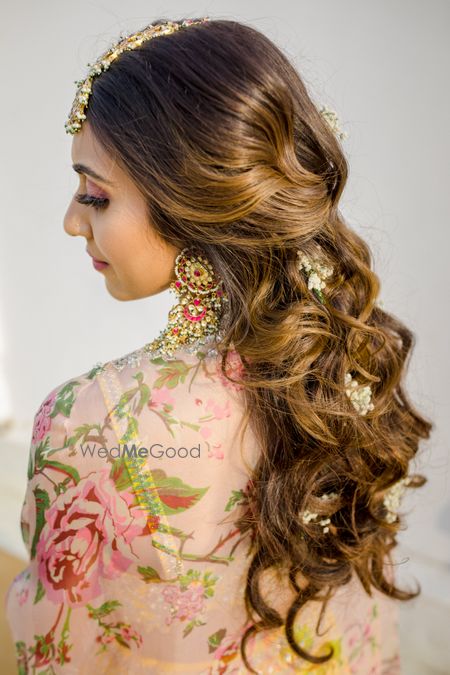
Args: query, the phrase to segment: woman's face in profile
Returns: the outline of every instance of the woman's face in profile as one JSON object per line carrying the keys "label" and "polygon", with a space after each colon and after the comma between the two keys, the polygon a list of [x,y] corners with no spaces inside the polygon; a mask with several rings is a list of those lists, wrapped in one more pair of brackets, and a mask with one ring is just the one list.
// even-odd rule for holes
{"label": "woman's face in profile", "polygon": [[[95,273],[104,275],[108,292],[118,300],[130,300],[154,295],[166,289],[175,278],[174,269],[175,259],[180,249],[164,242],[158,237],[149,222],[145,200],[131,179],[105,152],[95,138],[86,119],[79,133],[74,134],[72,144],[72,161],[79,178],[79,186],[71,201],[64,217],[64,229],[70,236],[83,236],[86,240],[86,250],[92,257],[86,255],[87,261]],[[106,263],[95,270],[93,258]],[[81,195],[88,195],[83,199],[79,202]]]}

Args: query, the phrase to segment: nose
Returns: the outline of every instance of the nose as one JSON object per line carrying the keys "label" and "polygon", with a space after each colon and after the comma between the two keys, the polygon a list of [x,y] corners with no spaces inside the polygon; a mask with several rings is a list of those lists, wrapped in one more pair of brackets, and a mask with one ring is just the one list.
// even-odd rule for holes
{"label": "nose", "polygon": [[83,236],[87,238],[92,238],[92,231],[90,225],[83,217],[82,213],[76,207],[77,205],[72,201],[68,209],[67,210],[63,220],[63,228],[66,233],[71,236]]}

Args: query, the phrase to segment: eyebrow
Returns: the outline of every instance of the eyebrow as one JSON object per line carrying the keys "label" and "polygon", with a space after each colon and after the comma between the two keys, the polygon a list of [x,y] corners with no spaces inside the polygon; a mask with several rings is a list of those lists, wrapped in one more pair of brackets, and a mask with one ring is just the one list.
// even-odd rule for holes
{"label": "eyebrow", "polygon": [[81,163],[76,163],[71,166],[75,172],[85,174],[110,186],[114,186],[114,183],[104,178],[98,174],[92,169],[85,165]]}

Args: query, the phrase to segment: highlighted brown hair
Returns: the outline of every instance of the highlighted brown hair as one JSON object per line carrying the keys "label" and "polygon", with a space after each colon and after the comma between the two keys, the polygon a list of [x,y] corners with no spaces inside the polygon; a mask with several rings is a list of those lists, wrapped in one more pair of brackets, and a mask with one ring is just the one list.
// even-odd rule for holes
{"label": "highlighted brown hair", "polygon": [[[428,438],[433,425],[414,408],[405,391],[404,378],[415,336],[400,320],[377,305],[380,284],[367,243],[346,224],[338,206],[347,178],[348,166],[339,142],[314,103],[297,71],[278,47],[258,30],[236,21],[218,19],[152,40],[121,56],[94,84],[86,117],[97,139],[126,169],[147,200],[149,219],[161,237],[172,244],[201,246],[223,280],[229,297],[230,316],[222,348],[224,369],[226,354],[232,345],[239,353],[246,370],[242,379],[247,418],[260,442],[261,455],[249,482],[248,507],[238,524],[252,533],[252,556],[245,592],[247,612],[256,612],[261,619],[248,628],[240,647],[246,666],[254,673],[245,656],[245,644],[253,632],[284,625],[287,639],[296,653],[312,663],[323,663],[333,656],[308,654],[293,639],[293,622],[300,608],[326,588],[328,598],[356,572],[368,594],[372,587],[397,600],[408,600],[420,594],[399,589],[385,572],[403,517],[388,523],[383,498],[394,483],[407,476],[421,439]],[[272,567],[285,568],[296,597],[285,618],[263,601],[258,582],[261,572]],[[296,263],[297,250],[313,256],[318,246],[335,272],[327,281],[326,302],[319,302]],[[352,372],[361,384],[370,384],[374,409],[363,416],[356,412],[344,391],[345,372]],[[317,522],[303,523],[298,513],[309,508],[331,518],[330,532],[324,533]],[[427,481],[423,475],[414,474],[408,488],[418,488]],[[333,490],[339,497],[323,502],[318,496]]]}

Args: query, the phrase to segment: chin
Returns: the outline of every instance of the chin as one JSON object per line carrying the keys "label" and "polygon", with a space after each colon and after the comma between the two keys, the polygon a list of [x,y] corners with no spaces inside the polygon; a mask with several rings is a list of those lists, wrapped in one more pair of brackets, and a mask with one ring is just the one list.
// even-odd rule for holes
{"label": "chin", "polygon": [[126,291],[126,289],[116,288],[114,286],[110,286],[107,282],[106,286],[109,293],[112,297],[120,301],[128,301],[136,299],[135,295],[131,293]]}
{"label": "chin", "polygon": [[112,282],[107,278],[105,278],[107,289],[111,296],[120,301],[129,301],[141,299],[157,295],[169,288],[170,283],[159,287],[147,288],[138,290],[136,289],[128,289],[123,287],[119,287]]}

